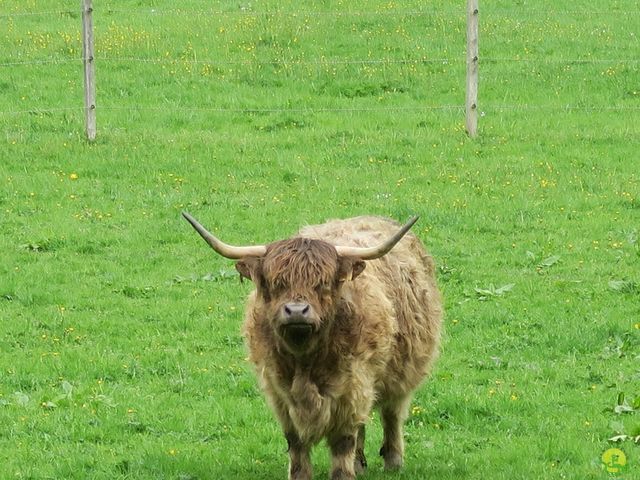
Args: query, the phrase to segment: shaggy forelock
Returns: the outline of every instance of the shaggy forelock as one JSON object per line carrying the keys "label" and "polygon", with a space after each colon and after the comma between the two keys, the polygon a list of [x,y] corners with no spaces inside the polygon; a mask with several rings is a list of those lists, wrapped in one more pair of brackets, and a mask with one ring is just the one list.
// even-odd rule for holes
{"label": "shaggy forelock", "polygon": [[271,244],[268,248],[263,265],[263,273],[267,281],[275,288],[289,288],[297,291],[329,284],[335,279],[337,266],[337,252],[333,246],[325,242],[317,240],[297,237]]}

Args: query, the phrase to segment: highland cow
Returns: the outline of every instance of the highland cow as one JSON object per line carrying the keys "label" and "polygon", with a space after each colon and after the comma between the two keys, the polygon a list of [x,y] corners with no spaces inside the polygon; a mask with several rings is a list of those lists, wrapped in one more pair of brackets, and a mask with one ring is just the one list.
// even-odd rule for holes
{"label": "highland cow", "polygon": [[212,248],[224,257],[237,260],[236,267],[241,276],[254,282],[256,289],[248,297],[243,331],[261,388],[283,429],[289,452],[289,480],[308,480],[312,478],[310,449],[322,439],[327,440],[332,459],[331,480],[353,479],[367,467],[364,450],[365,428],[373,408],[379,409],[384,433],[381,451],[385,469],[392,470],[402,467],[404,447],[402,430],[413,392],[427,375],[438,352],[442,312],[440,295],[436,285],[433,261],[415,235],[408,233],[417,217],[402,227],[391,220],[375,217],[356,217],[303,228],[296,237],[264,245],[236,247],[221,242],[185,212],[185,217]]}

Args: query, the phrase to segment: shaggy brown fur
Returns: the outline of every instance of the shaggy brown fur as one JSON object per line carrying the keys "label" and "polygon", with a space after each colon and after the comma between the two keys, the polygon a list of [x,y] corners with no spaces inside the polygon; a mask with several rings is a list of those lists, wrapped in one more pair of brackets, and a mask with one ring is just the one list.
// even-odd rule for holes
{"label": "shaggy brown fur", "polygon": [[[433,262],[415,235],[409,233],[383,258],[365,262],[356,259],[339,257],[332,245],[372,246],[378,244],[395,232],[399,226],[390,220],[372,217],[360,217],[303,228],[298,237],[270,244],[264,257],[243,259],[236,264],[240,273],[254,281],[257,288],[248,299],[244,327],[244,333],[261,386],[283,428],[289,447],[289,479],[311,480],[310,448],[326,437],[332,456],[332,479],[352,479],[366,468],[364,449],[365,425],[374,406],[380,410],[384,431],[381,453],[387,470],[399,468],[403,462],[402,425],[406,417],[412,393],[428,373],[438,351],[442,311],[440,296],[436,286]],[[311,334],[302,337],[302,346],[290,342],[285,333],[288,327],[282,311],[291,302],[309,306],[305,321]]]}

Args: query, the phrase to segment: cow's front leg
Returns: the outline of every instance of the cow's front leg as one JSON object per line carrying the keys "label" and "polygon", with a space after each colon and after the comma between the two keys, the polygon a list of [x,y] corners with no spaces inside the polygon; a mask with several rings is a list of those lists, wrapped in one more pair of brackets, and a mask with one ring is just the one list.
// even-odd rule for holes
{"label": "cow's front leg", "polygon": [[285,434],[288,445],[288,450],[290,459],[289,468],[289,480],[312,480],[312,468],[310,458],[310,446],[303,443],[296,432],[289,432]]}
{"label": "cow's front leg", "polygon": [[328,441],[332,457],[332,461],[331,480],[353,480],[355,476],[354,464],[355,462],[357,430],[352,431],[354,432],[336,434],[329,437]]}
{"label": "cow's front leg", "polygon": [[364,452],[365,440],[365,426],[364,424],[359,427],[356,443],[356,447],[354,468],[356,475],[359,475],[365,473],[367,468],[367,462],[366,457]]}
{"label": "cow's front leg", "polygon": [[408,405],[410,401],[410,395],[388,403],[381,408],[381,413],[383,428],[383,444],[379,454],[384,458],[385,470],[396,470],[402,467],[403,463],[404,445],[402,428],[407,415]]}

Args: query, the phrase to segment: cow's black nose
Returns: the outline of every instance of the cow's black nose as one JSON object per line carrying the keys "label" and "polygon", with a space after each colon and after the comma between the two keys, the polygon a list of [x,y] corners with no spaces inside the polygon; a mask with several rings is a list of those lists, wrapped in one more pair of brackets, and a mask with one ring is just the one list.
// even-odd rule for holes
{"label": "cow's black nose", "polygon": [[285,320],[290,321],[305,320],[309,317],[311,310],[311,306],[307,303],[288,303],[283,306]]}

